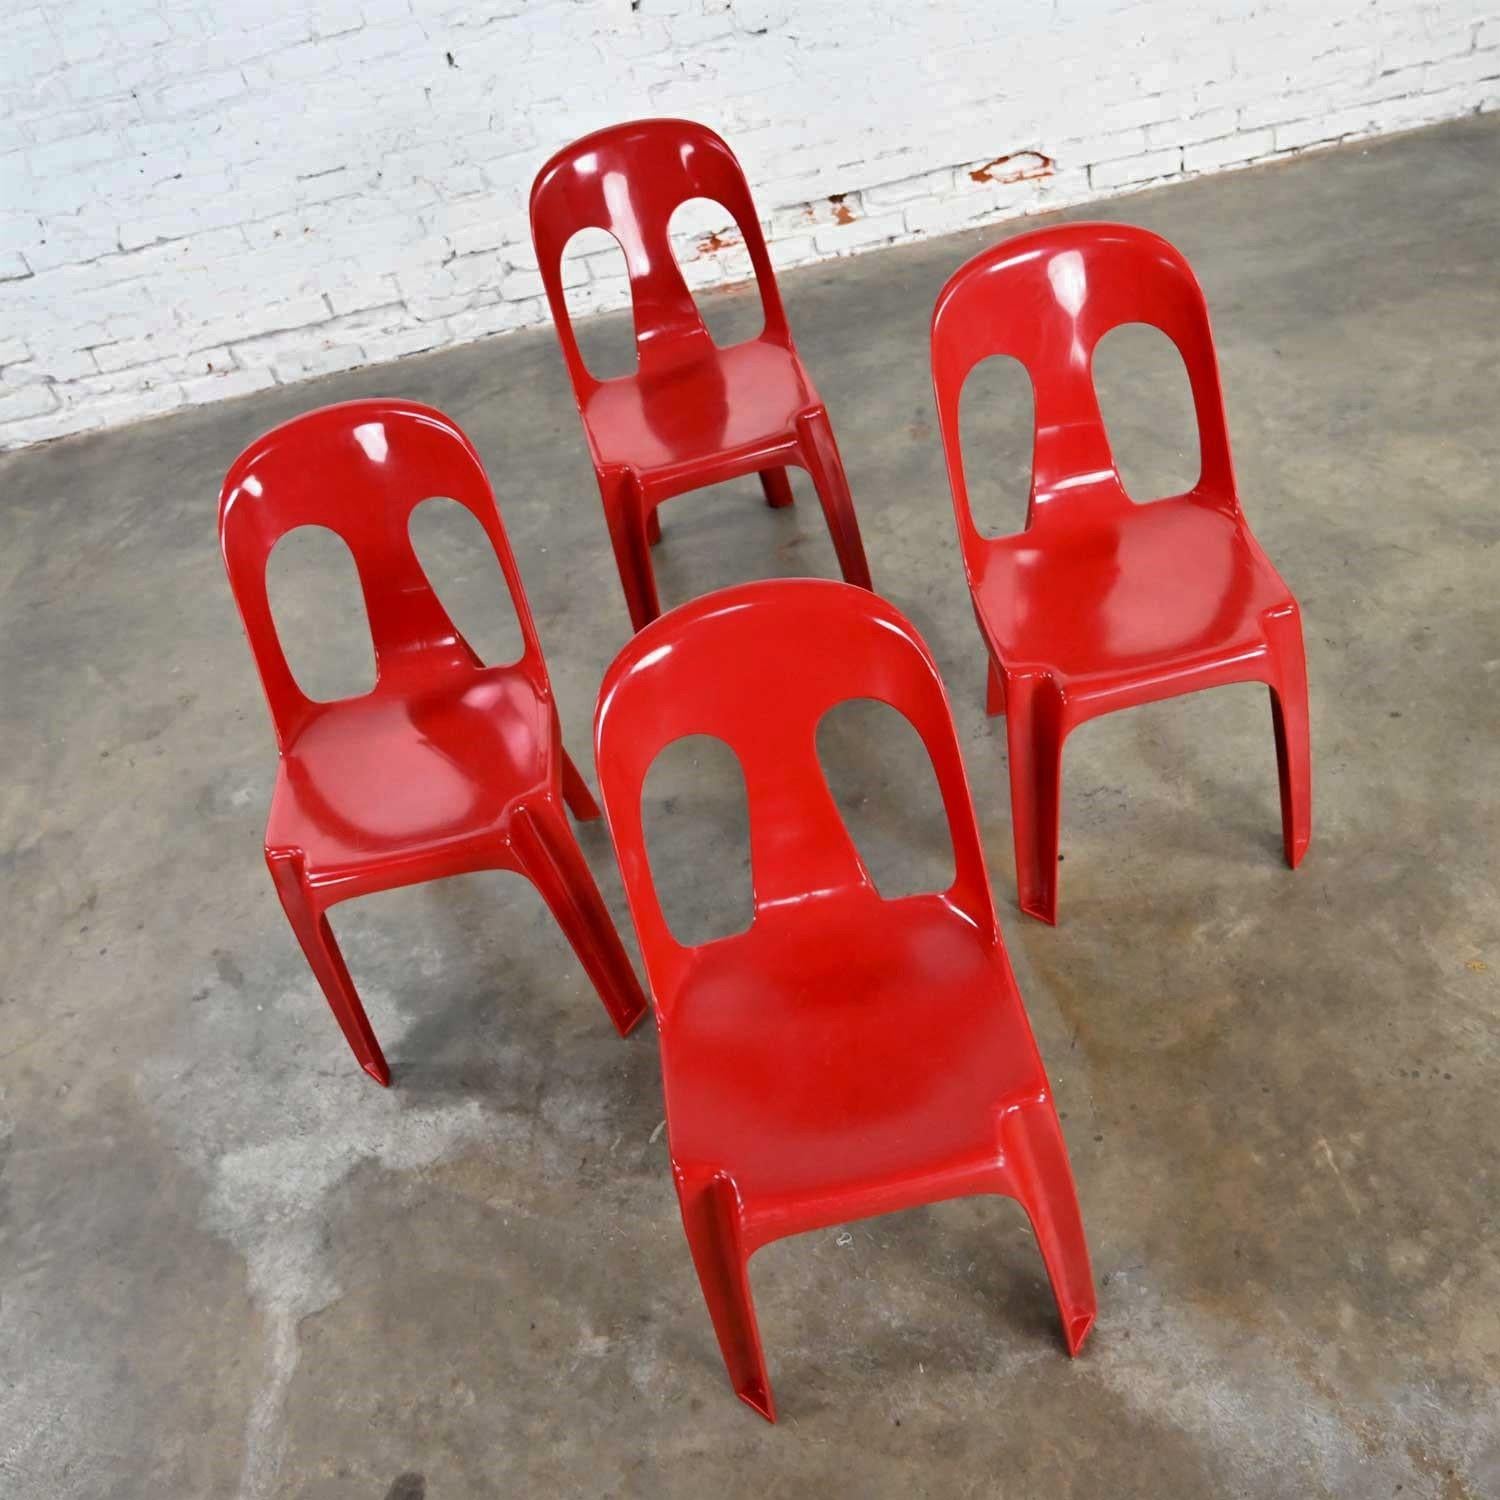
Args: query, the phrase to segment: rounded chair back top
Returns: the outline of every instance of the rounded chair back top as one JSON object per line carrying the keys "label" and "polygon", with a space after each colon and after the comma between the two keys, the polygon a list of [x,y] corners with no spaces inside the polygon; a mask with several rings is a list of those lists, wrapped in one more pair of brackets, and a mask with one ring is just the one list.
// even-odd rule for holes
{"label": "rounded chair back top", "polygon": [[1138,227],[1085,222],[1046,228],[1005,240],[970,260],[951,276],[938,298],[931,325],[932,370],[939,422],[960,534],[972,577],[975,555],[986,543],[971,517],[959,425],[962,386],[977,363],[992,355],[1012,356],[1027,370],[1034,396],[1035,433],[1027,528],[1078,523],[1091,505],[1108,509],[1131,503],[1120,480],[1096,393],[1092,367],[1094,351],[1105,334],[1124,323],[1146,323],[1166,333],[1181,354],[1191,388],[1200,441],[1201,471],[1194,491],[1233,507],[1234,485],[1218,369],[1203,292],[1184,257],[1164,239]]}
{"label": "rounded chair back top", "polygon": [[702,197],[719,202],[733,218],[752,262],[765,311],[765,336],[785,344],[790,337],[770,261],[743,171],[727,144],[707,127],[678,119],[648,119],[609,127],[586,136],[557,152],[538,173],[530,195],[530,220],[538,263],[570,375],[581,398],[599,385],[582,359],[567,309],[560,263],[566,244],[580,229],[595,228],[611,233],[623,251],[632,297],[640,373],[673,366],[713,345],[672,250],[669,230],[672,213],[686,200]]}
{"label": "rounded chair back top", "polygon": [[468,438],[449,418],[432,408],[404,401],[366,400],[330,406],[296,417],[254,441],[235,461],[224,480],[219,507],[219,535],[228,576],[263,684],[280,746],[285,750],[319,705],[303,693],[290,669],[271,613],[266,584],[266,562],[281,536],[301,526],[323,526],[342,538],[354,559],[377,661],[374,693],[401,689],[402,684],[437,673],[478,671],[483,665],[456,628],[428,579],[410,538],[410,515],[421,501],[438,495],[460,503],[476,518],[493,547],[514,606],[524,646],[518,665],[544,695],[550,692],[540,647],[517,568],[481,460]]}
{"label": "rounded chair back top", "polygon": [[995,921],[972,804],[946,693],[931,653],[908,621],[890,604],[867,590],[829,580],[787,579],[752,583],[717,591],[676,608],[639,631],[604,676],[596,716],[596,758],[602,796],[646,962],[659,982],[692,951],[677,943],[666,923],[648,864],[642,820],[642,787],[659,751],[678,738],[703,734],[723,740],[736,755],[744,778],[748,809],[755,925],[781,908],[853,888],[875,889],[834,800],[817,753],[817,727],[830,708],[849,699],[870,698],[889,704],[912,723],[931,758],[954,846],[956,876],[948,897],[992,934]]}

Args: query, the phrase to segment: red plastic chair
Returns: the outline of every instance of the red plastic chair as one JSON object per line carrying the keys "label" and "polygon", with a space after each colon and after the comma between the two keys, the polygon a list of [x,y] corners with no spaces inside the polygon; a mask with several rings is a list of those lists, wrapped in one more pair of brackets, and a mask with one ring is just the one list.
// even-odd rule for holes
{"label": "red plastic chair", "polygon": [[[1203,294],[1186,261],[1169,243],[1139,228],[1081,223],[1022,234],[976,256],[952,276],[938,298],[932,325],[933,379],[953,502],[972,600],[989,656],[989,713],[1006,713],[1014,837],[1021,908],[1046,922],[1056,922],[1061,749],[1070,729],[1103,713],[1222,684],[1251,680],[1269,683],[1279,770],[1285,859],[1295,869],[1310,842],[1311,788],[1306,671],[1299,606],[1249,531],[1237,500],[1217,366]],[[1117,471],[1092,381],[1092,354],[1102,335],[1126,321],[1153,324],[1174,341],[1187,367],[1200,434],[1201,473],[1190,493],[1145,504],[1131,502]],[[996,539],[980,535],[971,514],[959,430],[960,393],[971,368],[993,353],[1013,356],[1028,370],[1036,398],[1033,479],[1025,531]]]}
{"label": "red plastic chair", "polygon": [[[230,468],[220,497],[219,530],[225,563],[274,722],[280,755],[266,838],[266,861],[289,921],[359,1063],[380,1084],[391,1077],[325,915],[332,904],[369,893],[481,869],[517,870],[535,883],[572,944],[619,1032],[626,1033],[645,1011],[642,992],[564,812],[564,800],[578,818],[598,817],[598,809],[565,750],[545,663],[518,573],[481,461],[465,435],[441,413],[418,404],[375,400],[331,406],[291,420],[253,443]],[[264,582],[267,559],[282,534],[303,525],[327,526],[347,542],[358,570],[377,658],[377,684],[365,695],[327,702],[310,700],[296,684],[277,635]],[[434,494],[459,502],[476,517],[494,547],[525,642],[519,660],[486,667],[455,628],[422,570],[407,531],[415,505]]]}
{"label": "red plastic chair", "polygon": [[[786,580],[739,585],[684,604],[635,636],[605,675],[595,723],[601,793],[645,960],[660,1036],[669,1148],[687,1237],[733,1386],[741,1399],[774,1422],[774,1405],[746,1273],[749,1256],[770,1240],[835,1223],[971,1193],[1015,1196],[1028,1211],[1057,1298],[1068,1352],[1077,1353],[1095,1317],[1095,1294],[1073,1182],[1048,1083],[997,927],[968,786],[945,693],[932,656],[906,619],[880,598],[836,581]],[[687,948],[668,929],[648,865],[641,814],[642,779],[667,743],[696,733],[721,737],[738,755],[748,797],[754,916],[744,933]],[[876,890],[834,803],[814,746],[817,726],[830,707],[854,696],[883,700],[911,720],[931,756],[955,848],[955,880],[948,891],[887,900]]]}
{"label": "red plastic chair", "polygon": [[[758,471],[768,505],[782,507],[794,499],[784,466],[794,463],[807,469],[820,497],[843,575],[853,584],[872,586],[849,489],[826,411],[795,349],[759,224],[741,167],[724,141],[703,126],[670,118],[622,124],[588,135],[554,155],[538,174],[531,192],[530,217],[538,261],[594,464],[633,628],[639,629],[660,612],[648,547],[661,537],[657,506],[683,492]],[[671,213],[694,196],[714,199],[732,214],[751,259],[764,308],[764,329],[758,337],[722,350],[714,345],[678,267],[668,234]],[[632,291],[638,358],[636,374],[602,381],[594,379],[581,356],[564,297],[560,257],[574,232],[590,227],[607,230],[623,249]]]}

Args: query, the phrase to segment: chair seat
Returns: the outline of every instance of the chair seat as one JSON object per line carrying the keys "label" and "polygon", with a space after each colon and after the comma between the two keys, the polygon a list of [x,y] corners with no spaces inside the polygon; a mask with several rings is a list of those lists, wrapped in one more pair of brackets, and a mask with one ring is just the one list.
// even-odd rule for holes
{"label": "chair seat", "polygon": [[762,452],[769,456],[785,444],[799,414],[819,400],[795,353],[771,340],[757,339],[722,349],[702,342],[704,352],[645,377],[633,375],[603,382],[586,401],[582,414],[600,464],[627,466],[647,480],[669,483],[680,468],[684,477],[701,474],[706,459],[717,458],[730,472],[738,462],[750,467]]}
{"label": "chair seat", "polygon": [[304,852],[309,880],[337,879],[377,863],[432,854],[468,840],[502,834],[511,807],[545,783],[552,747],[551,711],[519,669],[492,668],[411,695],[383,691],[326,705],[300,733],[281,759],[267,831],[267,850],[294,848]]}
{"label": "chair seat", "polygon": [[847,891],[764,917],[745,933],[697,949],[663,1036],[663,1072],[673,1159],[681,1168],[728,1172],[740,1193],[758,1203],[903,1184],[995,1159],[998,1113],[1007,1102],[1046,1091],[1045,1075],[1002,953],[940,895],[884,902],[869,894]]}
{"label": "chair seat", "polygon": [[1118,508],[1089,525],[1048,535],[1036,529],[1001,539],[987,548],[974,591],[977,611],[1006,669],[1039,665],[1074,687],[1078,697],[1100,696],[1148,677],[1167,680],[1264,647],[1263,613],[1291,601],[1291,594],[1239,518],[1185,497]]}

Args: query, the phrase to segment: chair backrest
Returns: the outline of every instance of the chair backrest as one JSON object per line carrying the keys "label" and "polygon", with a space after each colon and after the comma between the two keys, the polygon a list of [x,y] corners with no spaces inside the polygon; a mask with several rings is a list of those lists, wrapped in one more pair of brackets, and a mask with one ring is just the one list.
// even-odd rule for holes
{"label": "chair backrest", "polygon": [[437,495],[456,501],[476,517],[493,547],[513,602],[524,646],[518,665],[545,695],[549,690],[544,662],[518,571],[480,457],[465,435],[442,413],[416,403],[369,399],[326,407],[292,419],[252,443],[229,468],[220,497],[219,532],[227,573],[262,681],[280,747],[285,750],[319,706],[302,692],[291,671],[274,623],[266,586],[266,563],[278,540],[305,524],[326,527],[340,536],[354,556],[378,667],[373,693],[390,692],[436,673],[474,673],[483,665],[457,630],[421,566],[409,534],[411,514],[420,501]]}
{"label": "chair backrest", "polygon": [[748,809],[755,927],[784,909],[823,895],[854,889],[877,893],[833,798],[816,750],[817,726],[832,706],[856,697],[880,700],[904,715],[918,732],[932,761],[954,848],[955,876],[947,896],[993,938],[997,929],[972,802],[947,697],[933,657],[912,626],[894,607],[869,591],[831,580],[795,579],[757,582],[710,593],[661,616],[632,638],[604,676],[596,716],[596,760],[602,796],[632,913],[658,1004],[669,1004],[679,974],[694,950],[678,943],[666,923],[647,857],[642,816],[643,779],[660,751],[673,741],[698,733],[718,737],[736,753],[744,778]]}
{"label": "chair backrest", "polygon": [[790,337],[771,264],[744,174],[727,144],[708,128],[682,119],[651,119],[613,126],[586,136],[555,154],[538,173],[531,190],[530,217],[535,250],[557,332],[573,384],[581,400],[599,385],[582,359],[568,312],[562,283],[561,258],[569,239],[582,228],[607,230],[622,247],[631,289],[640,373],[671,367],[704,354],[713,344],[677,263],[668,233],[672,213],[682,203],[697,196],[716,200],[732,215],[751,260],[763,302],[766,336],[785,344]]}
{"label": "chair backrest", "polygon": [[1164,331],[1180,351],[1189,380],[1199,432],[1202,471],[1193,493],[1234,508],[1234,484],[1218,369],[1202,290],[1183,256],[1160,236],[1135,227],[1106,224],[1072,224],[1038,230],[1003,241],[969,261],[950,278],[937,300],[931,331],[932,370],[940,428],[960,535],[970,575],[986,542],[975,526],[970,508],[959,430],[960,396],[973,366],[993,354],[1014,356],[1032,380],[1035,416],[1032,483],[1026,529],[1085,521],[1091,508],[1108,510],[1131,503],[1119,476],[1095,390],[1091,361],[1102,336],[1124,323],[1142,322]]}

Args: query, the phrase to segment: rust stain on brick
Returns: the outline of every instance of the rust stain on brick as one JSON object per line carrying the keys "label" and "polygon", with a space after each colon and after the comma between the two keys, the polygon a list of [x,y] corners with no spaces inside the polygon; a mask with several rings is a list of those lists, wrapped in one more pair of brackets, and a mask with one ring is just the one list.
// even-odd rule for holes
{"label": "rust stain on brick", "polygon": [[724,250],[736,248],[740,242],[738,235],[731,230],[723,233],[717,231],[711,232],[697,242],[698,255],[709,255]]}
{"label": "rust stain on brick", "polygon": [[[1041,152],[1028,149],[1000,156],[969,172],[970,178],[977,183],[995,183],[1001,185],[1051,176],[1055,170],[1055,160]],[[1008,171],[998,171],[1010,167]]]}
{"label": "rust stain on brick", "polygon": [[847,194],[842,193],[830,195],[829,201],[833,208],[834,221],[840,225],[846,225],[854,222],[856,217],[845,201]]}

